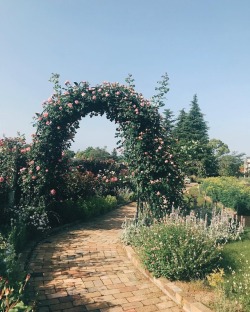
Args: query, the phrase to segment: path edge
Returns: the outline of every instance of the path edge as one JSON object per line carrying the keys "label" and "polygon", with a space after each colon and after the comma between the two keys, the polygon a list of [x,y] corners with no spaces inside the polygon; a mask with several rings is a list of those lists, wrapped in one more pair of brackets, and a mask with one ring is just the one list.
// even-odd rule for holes
{"label": "path edge", "polygon": [[214,311],[197,301],[189,296],[180,288],[172,282],[168,281],[167,279],[162,277],[158,278],[154,277],[149,271],[144,268],[138,256],[132,247],[127,245],[122,244],[127,256],[136,268],[146,277],[151,281],[165,294],[173,300],[177,304],[182,307],[183,311],[188,312],[212,312]]}

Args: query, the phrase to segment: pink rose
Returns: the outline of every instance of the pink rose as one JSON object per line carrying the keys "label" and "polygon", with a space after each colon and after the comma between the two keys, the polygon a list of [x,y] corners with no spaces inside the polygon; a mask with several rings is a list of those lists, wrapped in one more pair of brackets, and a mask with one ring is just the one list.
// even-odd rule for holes
{"label": "pink rose", "polygon": [[4,182],[4,179],[1,175],[0,180],[1,183]]}
{"label": "pink rose", "polygon": [[56,195],[56,190],[55,189],[51,189],[50,192],[50,193],[52,196]]}
{"label": "pink rose", "polygon": [[40,166],[36,166],[36,170],[39,171],[40,170]]}
{"label": "pink rose", "polygon": [[46,119],[47,118],[49,114],[47,113],[49,112],[44,112],[43,115]]}
{"label": "pink rose", "polygon": [[83,92],[81,95],[82,95],[83,97],[87,94]]}
{"label": "pink rose", "polygon": [[79,104],[79,101],[77,100],[75,100],[75,104]]}
{"label": "pink rose", "polygon": [[47,120],[46,125],[50,125],[50,121],[48,121]]}
{"label": "pink rose", "polygon": [[71,103],[69,103],[67,104],[69,108],[73,108],[73,104]]}
{"label": "pink rose", "polygon": [[161,194],[159,191],[155,194],[158,196],[162,195]]}
{"label": "pink rose", "polygon": [[61,107],[60,105],[59,110],[62,110],[62,106]]}
{"label": "pink rose", "polygon": [[96,96],[93,96],[92,99],[95,100],[96,100]]}
{"label": "pink rose", "polygon": [[36,176],[32,176],[32,180],[35,180],[37,177]]}

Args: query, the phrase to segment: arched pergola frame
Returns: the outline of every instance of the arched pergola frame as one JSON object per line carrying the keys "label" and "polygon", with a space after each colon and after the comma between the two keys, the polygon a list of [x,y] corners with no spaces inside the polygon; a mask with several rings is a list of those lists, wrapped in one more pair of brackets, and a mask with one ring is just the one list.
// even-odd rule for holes
{"label": "arched pergola frame", "polygon": [[102,84],[91,87],[88,82],[72,83],[66,80],[64,88],[60,86],[58,81],[59,75],[53,75],[54,84],[54,94],[43,103],[43,112],[36,115],[35,119],[36,133],[33,138],[29,162],[26,170],[22,172],[22,181],[24,192],[24,201],[28,204],[37,204],[42,201],[45,206],[53,199],[60,199],[60,195],[63,191],[61,182],[63,176],[68,169],[67,163],[64,159],[64,153],[70,146],[73,138],[79,126],[80,120],[86,116],[102,115],[106,114],[107,119],[116,123],[119,140],[118,144],[123,148],[125,157],[127,161],[131,178],[136,186],[138,202],[138,211],[143,211],[157,218],[161,217],[174,206],[178,206],[182,197],[182,179],[169,145],[165,138],[161,125],[161,120],[158,107],[147,100],[130,85],[122,85],[118,83],[103,82]]}

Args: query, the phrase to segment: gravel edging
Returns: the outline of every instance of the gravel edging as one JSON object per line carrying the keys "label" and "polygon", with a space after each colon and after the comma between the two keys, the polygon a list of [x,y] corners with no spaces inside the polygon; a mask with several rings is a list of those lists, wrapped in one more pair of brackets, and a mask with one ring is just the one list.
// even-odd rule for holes
{"label": "gravel edging", "polygon": [[128,257],[131,261],[138,269],[141,273],[154,283],[155,285],[161,289],[163,293],[170,297],[173,301],[180,305],[185,312],[212,312],[214,311],[197,301],[184,292],[184,291],[173,283],[169,281],[165,278],[156,278],[147,270],[143,267],[137,255],[131,246],[122,245]]}

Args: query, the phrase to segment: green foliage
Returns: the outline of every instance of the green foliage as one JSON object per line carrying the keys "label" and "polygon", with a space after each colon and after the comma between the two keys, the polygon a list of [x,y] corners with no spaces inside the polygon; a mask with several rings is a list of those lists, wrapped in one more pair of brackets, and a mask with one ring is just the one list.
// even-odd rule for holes
{"label": "green foliage", "polygon": [[217,162],[212,150],[209,144],[208,129],[206,122],[204,120],[203,115],[198,104],[198,100],[196,95],[194,95],[189,112],[187,113],[183,110],[181,110],[176,123],[173,133],[174,137],[177,141],[176,150],[181,168],[184,174],[188,176],[196,176],[201,177],[212,176],[217,175]]}
{"label": "green foliage", "polygon": [[95,196],[83,199],[79,199],[75,201],[71,200],[68,200],[59,204],[54,204],[51,208],[57,216],[57,219],[53,221],[56,223],[65,224],[71,222],[78,221],[80,220],[85,221],[105,213],[117,207],[117,200],[115,196],[108,195],[104,197]]}
{"label": "green foliage", "polygon": [[170,146],[164,137],[158,109],[162,104],[165,94],[168,90],[167,84],[168,78],[164,76],[157,89],[158,93],[151,104],[140,94],[135,92],[131,84],[127,86],[106,82],[91,88],[88,82],[83,82],[71,84],[67,81],[64,88],[59,85],[58,75],[54,75],[51,79],[54,83],[55,92],[44,104],[44,109],[42,113],[36,115],[35,124],[37,128],[32,147],[29,161],[26,165],[26,169],[22,174],[22,180],[23,200],[27,203],[37,204],[37,199],[44,202],[45,207],[48,207],[50,202],[54,200],[60,200],[64,197],[65,183],[64,177],[68,173],[69,169],[65,152],[69,147],[79,125],[79,120],[87,115],[93,116],[106,114],[108,119],[117,123],[117,135],[120,139],[119,144],[124,150],[124,155],[129,167],[128,175],[132,180],[139,198],[141,206],[147,203],[153,216],[160,217],[173,206],[177,206],[182,201],[182,179]]}
{"label": "green foliage", "polygon": [[84,151],[78,151],[75,156],[76,158],[83,159],[81,158],[89,159],[106,160],[112,158],[111,154],[107,151],[107,147],[105,146],[104,148],[96,147],[97,148],[91,147],[86,148]]}
{"label": "green foliage", "polygon": [[250,251],[250,228],[246,228],[245,234],[242,238],[242,241],[234,242],[226,245],[223,250],[222,253],[223,260],[222,265],[225,269],[225,273],[222,277],[222,281],[218,285],[214,285],[217,296],[211,307],[216,311],[220,312],[223,311],[236,312],[234,311],[242,312],[246,312],[250,311],[250,276],[249,272],[250,266],[249,267]]}
{"label": "green foliage", "polygon": [[204,179],[201,186],[201,190],[215,202],[220,202],[226,207],[234,209],[238,214],[242,215],[246,215],[250,213],[250,187],[246,185],[236,178],[230,177],[218,177],[216,178],[210,178]]}
{"label": "green foliage", "polygon": [[242,176],[242,173],[240,171],[240,167],[242,166],[243,162],[243,158],[244,154],[238,154],[234,152],[231,154],[227,155],[223,155],[218,159],[219,171],[219,175],[222,176],[227,176],[238,177]]}
{"label": "green foliage", "polygon": [[202,277],[216,267],[220,258],[220,251],[214,240],[209,238],[201,231],[184,226],[180,224],[157,224],[150,227],[142,227],[139,232],[140,254],[143,262],[148,270],[152,272],[157,277],[163,276],[171,280],[187,280],[200,278]]}
{"label": "green foliage", "polygon": [[10,224],[11,214],[10,209],[16,204],[18,203],[21,195],[21,191],[19,181],[19,173],[22,169],[26,162],[30,147],[26,144],[24,136],[18,135],[17,137],[11,138],[4,137],[3,139],[0,139],[0,212],[1,216],[0,220],[0,224]]}
{"label": "green foliage", "polygon": [[21,282],[11,283],[6,279],[0,276],[0,311],[2,312],[6,312],[33,311],[33,307],[25,303],[25,293],[24,293],[26,285],[30,277],[31,276],[27,275],[24,281]]}
{"label": "green foliage", "polygon": [[230,151],[227,144],[224,143],[220,140],[216,139],[212,139],[210,140],[209,141],[209,145],[212,149],[213,153],[216,157],[219,157],[229,153]]}
{"label": "green foliage", "polygon": [[139,220],[125,220],[123,227],[123,232],[122,239],[124,243],[134,245],[147,269],[152,272],[156,277],[164,276],[172,280],[188,280],[202,278],[207,274],[212,272],[219,267],[221,257],[222,245],[228,242],[238,240],[243,234],[243,225],[235,220],[232,220],[231,216],[224,212],[219,213],[213,212],[210,219],[191,213],[185,217],[178,211],[173,211],[171,214],[167,215],[161,223],[157,222],[150,226],[145,226],[145,219]]}

